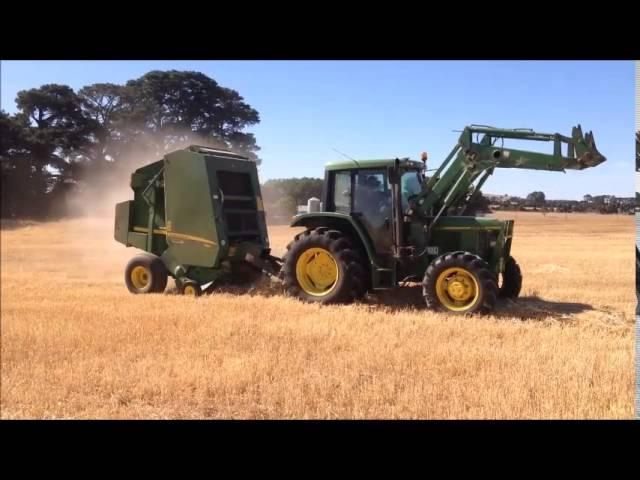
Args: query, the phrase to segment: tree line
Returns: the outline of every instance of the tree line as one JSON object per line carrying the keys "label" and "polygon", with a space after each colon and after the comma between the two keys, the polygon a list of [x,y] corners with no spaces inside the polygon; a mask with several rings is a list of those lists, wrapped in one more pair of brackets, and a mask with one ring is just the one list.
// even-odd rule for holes
{"label": "tree line", "polygon": [[273,222],[288,221],[292,216],[296,214],[299,206],[306,205],[309,198],[313,197],[322,199],[323,179],[319,178],[314,178],[304,177],[302,178],[272,179],[265,182],[261,187],[261,191],[269,221]]}
{"label": "tree line", "polygon": [[259,113],[247,103],[237,91],[222,86],[202,72],[170,70],[149,72],[122,85],[110,83],[95,83],[75,91],[67,85],[49,84],[18,92],[16,99],[17,112],[11,115],[0,109],[0,172],[2,184],[1,213],[3,218],[45,218],[63,214],[61,206],[65,197],[89,182],[96,195],[101,195],[101,187],[108,188],[115,177],[120,181],[131,173],[131,165],[143,156],[148,162],[160,158],[165,152],[191,144],[199,144],[232,149],[259,163],[258,148],[254,135],[243,130],[260,122]]}
{"label": "tree line", "polygon": [[504,195],[505,196],[492,195],[489,204],[489,210],[529,210],[554,211],[568,213],[573,212],[590,213],[613,214],[630,214],[635,212],[636,208],[637,197],[617,197],[613,195],[584,195],[583,200],[555,200],[546,198],[544,192],[531,192],[526,198]]}

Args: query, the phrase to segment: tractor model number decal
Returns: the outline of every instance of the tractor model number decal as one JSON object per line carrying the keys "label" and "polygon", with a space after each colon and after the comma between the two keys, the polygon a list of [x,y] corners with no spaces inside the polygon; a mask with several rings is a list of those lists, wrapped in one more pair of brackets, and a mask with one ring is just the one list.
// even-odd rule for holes
{"label": "tractor model number decal", "polygon": [[439,250],[438,246],[427,246],[427,254],[430,255],[438,255]]}

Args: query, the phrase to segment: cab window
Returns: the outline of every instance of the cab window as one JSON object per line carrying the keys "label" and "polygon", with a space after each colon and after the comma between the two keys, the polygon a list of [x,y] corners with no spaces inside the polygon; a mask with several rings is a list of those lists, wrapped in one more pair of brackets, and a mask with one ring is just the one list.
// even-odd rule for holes
{"label": "cab window", "polygon": [[347,171],[348,172],[338,172],[334,174],[333,203],[335,212],[340,213],[349,214],[351,209],[350,207],[351,201],[351,172]]}
{"label": "cab window", "polygon": [[390,190],[386,178],[386,173],[382,170],[359,170],[355,177],[355,184],[354,211],[361,212],[371,209],[379,208],[386,200],[390,200]]}
{"label": "cab window", "polygon": [[421,178],[417,171],[410,171],[404,173],[401,178],[401,185],[402,207],[404,212],[409,206],[409,198],[413,196],[418,195],[421,191]]}

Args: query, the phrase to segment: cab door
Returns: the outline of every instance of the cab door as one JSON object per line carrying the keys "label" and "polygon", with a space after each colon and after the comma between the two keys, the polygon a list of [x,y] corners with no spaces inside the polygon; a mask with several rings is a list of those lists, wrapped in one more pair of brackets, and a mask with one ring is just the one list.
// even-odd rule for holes
{"label": "cab door", "polygon": [[353,192],[352,215],[360,222],[370,235],[377,254],[382,257],[391,256],[393,252],[392,207],[392,190],[389,183],[386,169],[363,169],[353,172]]}

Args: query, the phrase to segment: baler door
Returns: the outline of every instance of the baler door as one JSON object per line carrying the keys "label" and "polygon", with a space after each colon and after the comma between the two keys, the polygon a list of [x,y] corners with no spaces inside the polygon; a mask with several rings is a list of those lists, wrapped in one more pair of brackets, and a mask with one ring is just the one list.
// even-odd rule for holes
{"label": "baler door", "polygon": [[216,225],[212,193],[210,189],[206,165],[203,157],[186,153],[173,155],[165,160],[165,193],[166,233],[168,248],[168,253],[176,263],[188,266],[214,267],[218,259],[220,248]]}
{"label": "baler door", "polygon": [[216,175],[217,183],[221,199],[221,211],[226,227],[226,233],[230,242],[242,240],[260,241],[260,233],[258,222],[258,215],[257,196],[252,183],[250,172],[217,170]]}

